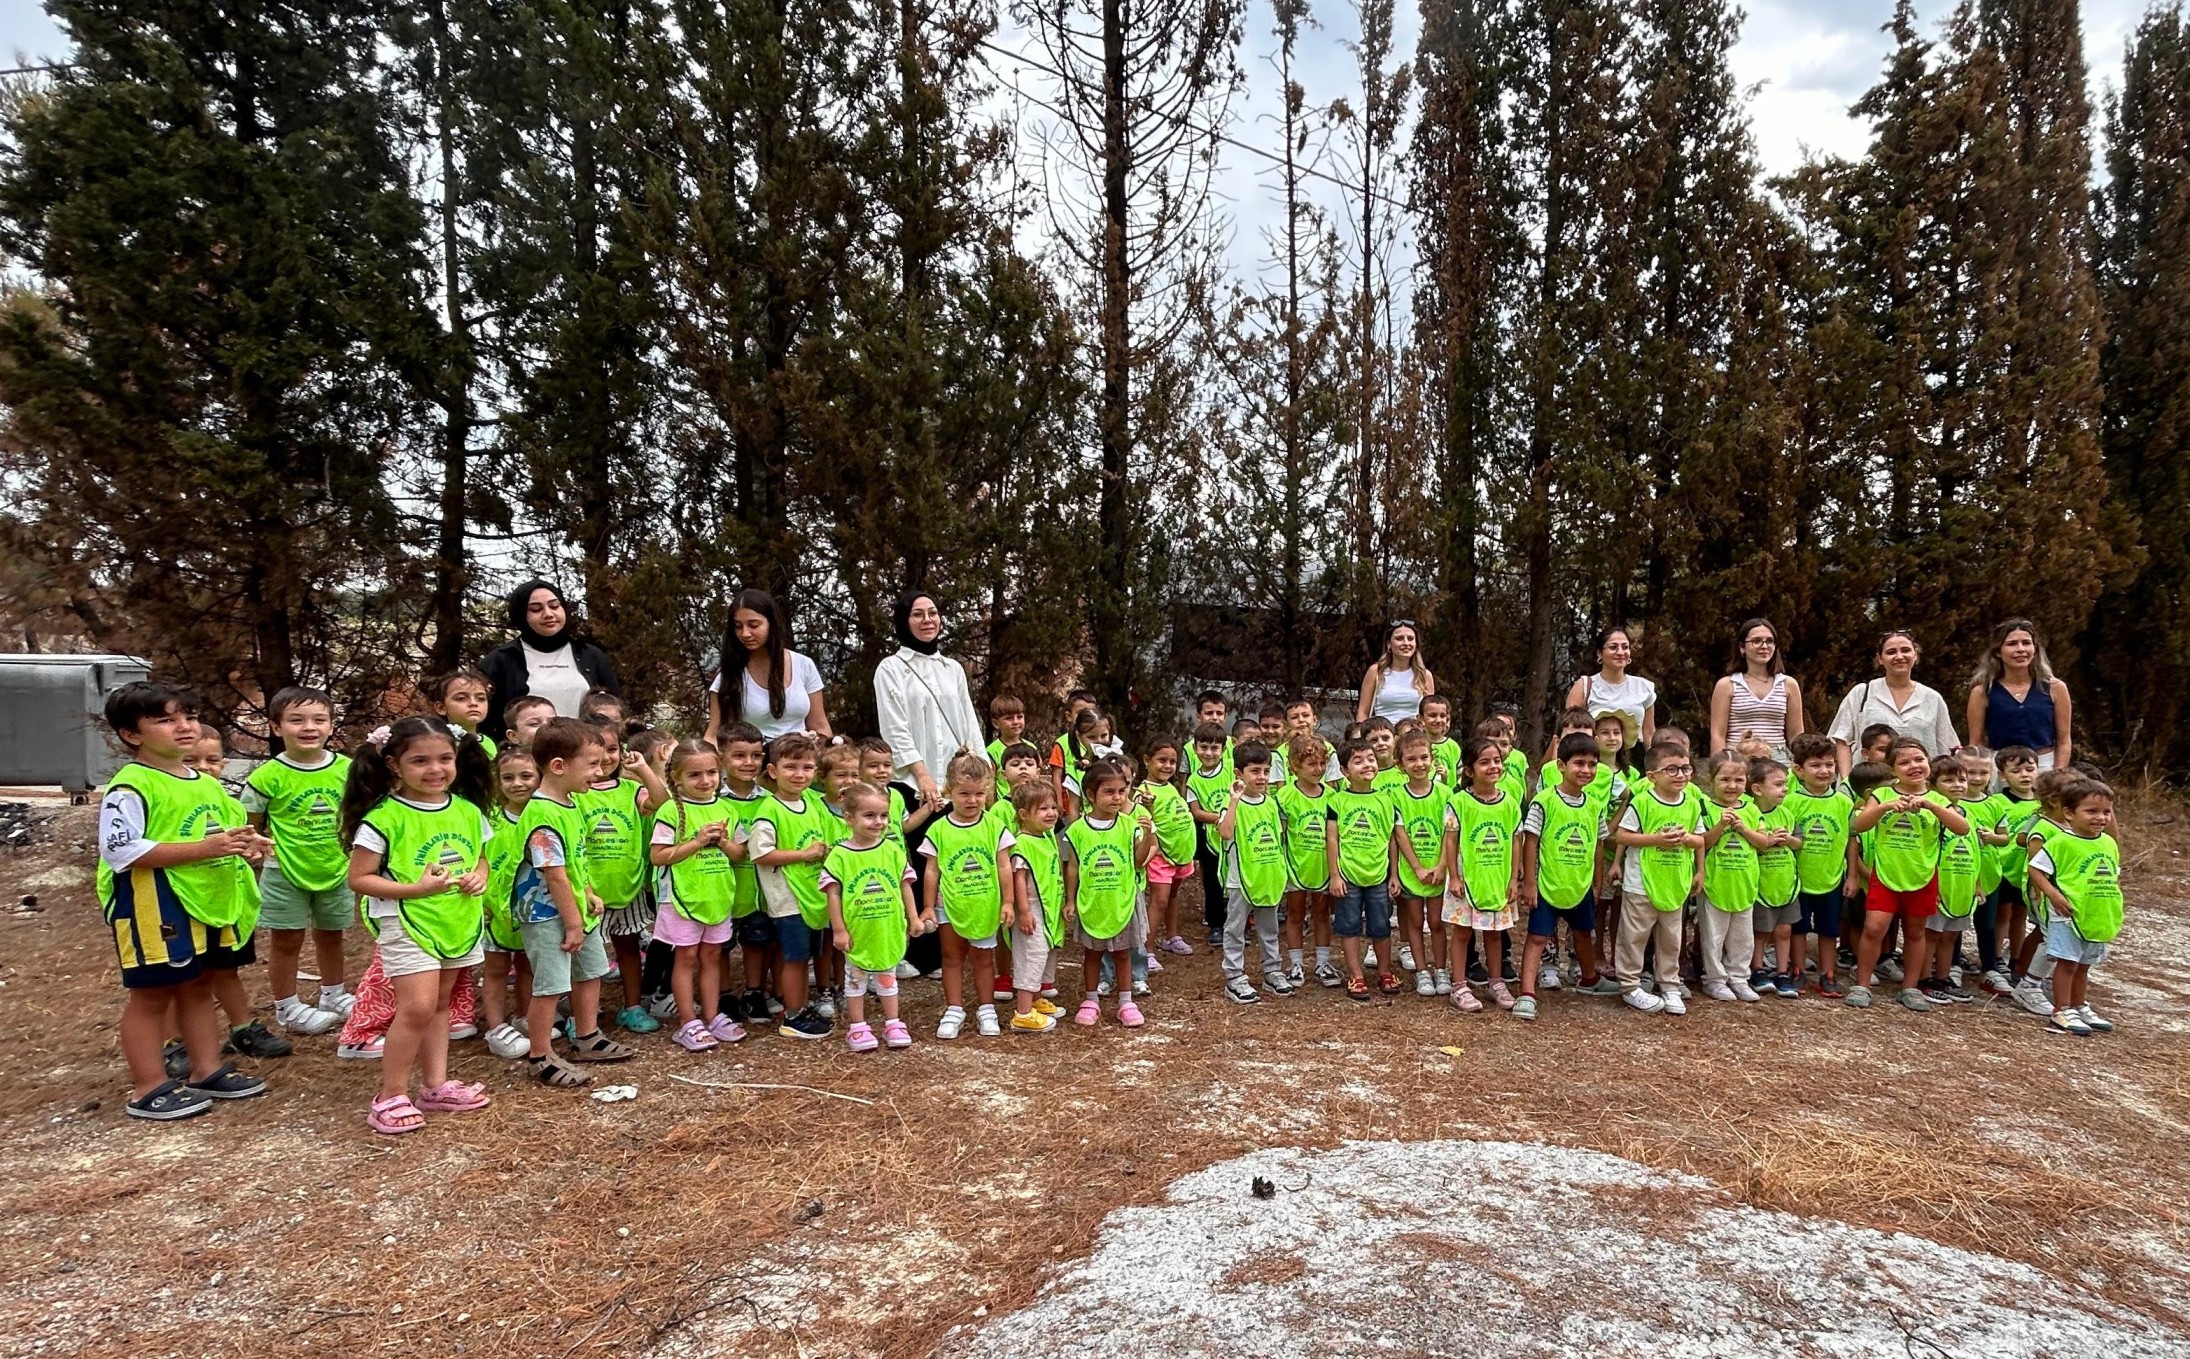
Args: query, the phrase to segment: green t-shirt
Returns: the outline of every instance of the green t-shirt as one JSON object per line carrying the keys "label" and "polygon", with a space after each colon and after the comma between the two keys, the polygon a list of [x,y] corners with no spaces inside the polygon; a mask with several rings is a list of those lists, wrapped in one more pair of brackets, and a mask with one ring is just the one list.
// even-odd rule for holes
{"label": "green t-shirt", "polygon": [[[108,782],[108,789],[126,788],[136,792],[145,810],[145,838],[156,843],[193,843],[241,824],[235,817],[234,804],[218,779],[193,771],[187,779],[134,761],[124,765]],[[239,925],[252,910],[242,888],[250,873],[244,859],[230,856],[145,871],[166,882],[187,915],[214,929]],[[96,871],[97,895],[110,919],[115,901],[113,872],[102,856]]]}
{"label": "green t-shirt", "polygon": [[[363,816],[363,824],[374,829],[386,843],[381,868],[383,875],[403,884],[420,882],[429,866],[440,864],[452,880],[469,872],[483,860],[486,847],[482,830],[486,814],[475,804],[452,795],[441,808],[426,810],[394,797],[385,798]],[[485,921],[480,899],[466,896],[453,886],[432,895],[395,901],[396,918],[410,939],[425,952],[443,960],[462,958],[479,945]]]}
{"label": "green t-shirt", "polygon": [[1283,836],[1282,815],[1274,797],[1267,794],[1259,799],[1238,798],[1233,802],[1234,835],[1224,846],[1226,882],[1236,876],[1249,902],[1254,908],[1278,906],[1286,890],[1288,859]]}
{"label": "green t-shirt", "polygon": [[[809,789],[794,807],[773,793],[765,796],[747,824],[769,823],[773,830],[775,850],[801,851],[827,842],[835,819],[826,809],[820,796]],[[828,922],[825,897],[820,886],[820,862],[799,862],[780,865],[780,871],[805,923],[812,928],[825,928]]]}
{"label": "green t-shirt", "polygon": [[[1935,880],[1946,835],[1943,823],[1927,812],[1893,813],[1874,824],[1871,848],[1873,872],[1885,887],[1898,892],[1919,891]],[[1890,786],[1875,791],[1871,796],[1875,802],[1891,803],[1901,796]],[[1922,802],[1941,807],[1951,805],[1945,796],[1928,790],[1921,795]]]}
{"label": "green t-shirt", "polygon": [[1062,927],[1064,896],[1061,853],[1057,834],[1054,830],[1037,834],[1022,829],[1015,831],[1011,853],[1014,863],[1025,865],[1043,922],[1045,935],[1053,948],[1063,941]]}
{"label": "green t-shirt", "polygon": [[1455,829],[1457,866],[1469,902],[1477,912],[1492,913],[1507,909],[1510,891],[1514,886],[1515,849],[1518,830],[1526,814],[1522,799],[1512,793],[1503,777],[1499,784],[1500,797],[1493,801],[1483,801],[1467,788],[1455,793],[1449,802],[1449,814]]}
{"label": "green t-shirt", "polygon": [[1739,825],[1754,826],[1755,810],[1745,796],[1731,806],[1714,801],[1709,804],[1704,830],[1708,830],[1730,809],[1736,814],[1737,825],[1727,827],[1705,854],[1704,896],[1713,907],[1725,912],[1739,912],[1753,909],[1761,883],[1757,849],[1739,833]]}
{"label": "green t-shirt", "polygon": [[2028,856],[2023,840],[2038,820],[2041,804],[2036,799],[2018,800],[2009,790],[2002,790],[1997,797],[1993,829],[2009,834],[2010,839],[2007,845],[1989,847],[1996,883],[2005,883],[2027,894],[2027,876]]}
{"label": "green t-shirt", "polygon": [[1319,782],[1312,793],[1301,790],[1296,782],[1277,788],[1273,796],[1281,814],[1283,838],[1287,856],[1289,887],[1293,890],[1323,892],[1330,886],[1326,826],[1329,810],[1329,794]]}
{"label": "green t-shirt", "polygon": [[1851,797],[1837,784],[1821,795],[1812,794],[1799,786],[1791,787],[1782,805],[1792,817],[1791,829],[1803,840],[1797,858],[1799,891],[1812,894],[1838,893],[1847,876],[1846,853],[1854,807]]}
{"label": "green t-shirt", "polygon": [[1450,788],[1457,789],[1460,785],[1460,773],[1459,768],[1463,749],[1459,742],[1448,736],[1432,744],[1432,755],[1438,777]]}
{"label": "green t-shirt", "polygon": [[1585,788],[1579,806],[1568,801],[1555,771],[1533,800],[1542,824],[1537,839],[1536,895],[1557,910],[1574,909],[1594,894],[1603,811]]}
{"label": "green t-shirt", "polygon": [[[1759,871],[1758,900],[1766,907],[1783,907],[1794,901],[1799,881],[1798,850],[1793,846],[1778,846],[1758,851]],[[1760,831],[1800,834],[1793,811],[1785,799],[1769,812],[1758,809],[1754,823]]]}
{"label": "green t-shirt", "polygon": [[[1427,793],[1417,797],[1404,782],[1391,793],[1397,824],[1425,871],[1435,872],[1441,862],[1446,812],[1450,791],[1433,780]],[[1401,894],[1419,898],[1436,896],[1440,892],[1412,870],[1402,854],[1394,859]]]}
{"label": "green t-shirt", "polygon": [[638,802],[644,788],[635,780],[621,779],[612,787],[583,789],[575,797],[575,805],[586,815],[590,881],[608,909],[627,907],[639,898],[646,878],[646,835],[651,823],[642,820]]}
{"label": "green t-shirt", "polygon": [[301,890],[320,893],[342,886],[347,878],[349,856],[340,836],[340,808],[352,763],[348,756],[334,754],[318,769],[302,769],[282,755],[255,767],[244,782],[265,802],[265,823],[282,876]]}
{"label": "green t-shirt", "polygon": [[2070,922],[2080,939],[2103,944],[2119,936],[2124,916],[2124,897],[2121,885],[2121,868],[2118,844],[2109,833],[2087,838],[2063,831],[2049,836],[2043,850],[2052,865],[2052,879],[2070,906]]}
{"label": "green t-shirt", "polygon": [[1191,864],[1195,850],[1195,820],[1185,797],[1174,784],[1149,781],[1140,786],[1151,797],[1148,805],[1157,838],[1157,852],[1174,865]]}
{"label": "green t-shirt", "polygon": [[832,846],[821,866],[825,881],[838,887],[840,911],[851,944],[844,953],[847,963],[869,974],[887,973],[905,960],[910,928],[903,897],[907,867],[905,849],[885,837],[869,848],[857,849],[845,841]]}
{"label": "green t-shirt", "polygon": [[[1640,847],[1628,846],[1628,852],[1636,856],[1644,891],[1654,909],[1664,913],[1681,910],[1691,895],[1696,870],[1696,849],[1687,846],[1675,847],[1648,845]],[[1701,812],[1695,800],[1685,796],[1677,803],[1664,802],[1653,786],[1635,794],[1628,807],[1641,834],[1659,834],[1670,825],[1692,834],[1698,830]]]}
{"label": "green t-shirt", "polygon": [[[681,916],[704,925],[717,925],[731,917],[738,889],[735,867],[723,848],[709,846],[658,870],[659,901],[673,902]],[[669,827],[676,844],[688,843],[714,823],[726,826],[724,845],[735,842],[734,803],[721,795],[702,802],[689,802],[676,797],[655,812],[654,824]]]}
{"label": "green t-shirt", "polygon": [[[1971,829],[1961,834],[1947,833],[1942,843],[1938,866],[1938,913],[1955,918],[1966,918],[1974,912],[1980,890],[1984,853],[1973,818]],[[1976,810],[1974,804],[1961,802],[1958,806],[1966,816],[1973,816]]]}
{"label": "green t-shirt", "polygon": [[1139,875],[1135,859],[1136,820],[1128,814],[1119,816],[1106,825],[1098,826],[1093,817],[1083,816],[1073,822],[1065,833],[1065,844],[1076,869],[1073,904],[1082,930],[1092,939],[1112,940],[1131,924]]}
{"label": "green t-shirt", "polygon": [[968,827],[947,814],[930,821],[921,852],[934,862],[941,913],[960,938],[970,940],[995,937],[1001,926],[1004,852],[1011,838],[1007,822],[985,815]]}
{"label": "green t-shirt", "polygon": [[587,816],[574,804],[559,803],[545,793],[536,793],[527,803],[519,822],[520,854],[524,853],[537,830],[545,829],[551,832],[559,844],[564,860],[563,865],[583,927],[587,932],[597,928],[602,918],[589,901],[590,876],[587,846],[588,837]]}
{"label": "green t-shirt", "polygon": [[1384,884],[1390,875],[1392,856],[1391,836],[1397,820],[1393,799],[1384,791],[1357,792],[1346,786],[1329,794],[1330,818],[1337,827],[1340,871],[1346,883],[1355,886],[1375,886]]}

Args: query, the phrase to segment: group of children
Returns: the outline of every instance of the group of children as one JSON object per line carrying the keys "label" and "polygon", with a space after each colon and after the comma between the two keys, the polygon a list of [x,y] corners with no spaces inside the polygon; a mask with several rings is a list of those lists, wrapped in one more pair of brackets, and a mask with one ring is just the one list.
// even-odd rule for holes
{"label": "group of children", "polygon": [[[1684,1013],[1690,976],[1719,1001],[1799,996],[1814,956],[1817,992],[1863,1007],[1884,976],[1910,1011],[1964,1000],[1962,935],[1976,932],[1985,989],[2011,997],[2065,1034],[2107,1031],[2084,989],[2123,918],[2111,793],[2088,766],[2040,774],[2030,750],[1930,759],[1921,744],[1874,727],[1844,780],[1831,741],[1809,733],[1791,742],[1792,770],[1760,749],[1712,756],[1699,785],[1685,736],[1662,728],[1630,774],[1631,718],[1572,709],[1539,768],[1514,747],[1513,714],[1493,713],[1458,741],[1449,699],[1427,695],[1416,718],[1356,723],[1333,748],[1307,699],[1273,703],[1228,729],[1222,695],[1203,693],[1189,741],[1155,740],[1134,761],[1084,692],[1069,697],[1064,736],[1045,746],[1027,740],[1025,707],[1007,696],[991,704],[996,740],[950,760],[937,805],[907,798],[887,745],[729,727],[718,746],[630,725],[616,696],[594,692],[572,719],[535,697],[510,704],[501,746],[480,735],[490,687],[467,669],[425,686],[432,712],[375,730],[351,756],[333,753],[334,705],[318,690],[284,689],[267,706],[280,751],[230,794],[218,736],[180,691],[139,682],[111,695],[105,715],[131,756],[101,803],[99,890],[129,993],[121,1027],[135,1117],[180,1119],[265,1088],[222,1058],[285,1056],[291,1044],[253,1018],[239,975],[265,932],[276,1025],[292,1035],[342,1030],[337,1055],[382,1061],[368,1125],[391,1136],[491,1102],[485,1087],[449,1077],[449,1041],[473,1036],[554,1088],[586,1085],[589,1066],[634,1055],[601,1027],[602,980],[620,975],[619,1027],[704,1052],[770,1023],[791,1039],[843,1038],[858,1053],[914,1043],[898,1004],[911,940],[938,933],[945,1005],[935,1037],[1050,1032],[1061,1018],[1058,961],[1077,953],[1083,984],[1073,1023],[1136,1026],[1163,956],[1194,952],[1179,927],[1180,883],[1196,878],[1230,1000],[1251,1004],[1316,981],[1358,1001],[1413,990],[1533,1020],[1543,992],[1571,986],[1652,1013]],[[358,915],[375,937],[374,958],[354,993],[345,986],[343,932]],[[309,1004],[297,984],[307,934],[321,985]]]}

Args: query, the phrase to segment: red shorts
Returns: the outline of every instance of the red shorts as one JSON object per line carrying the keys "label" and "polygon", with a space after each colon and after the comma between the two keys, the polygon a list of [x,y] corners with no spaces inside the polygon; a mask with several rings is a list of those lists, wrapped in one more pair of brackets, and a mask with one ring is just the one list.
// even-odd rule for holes
{"label": "red shorts", "polygon": [[1865,909],[1867,913],[1897,914],[1906,918],[1922,919],[1936,913],[1938,902],[1938,883],[1935,877],[1918,890],[1898,891],[1885,886],[1879,878],[1872,876],[1865,899]]}

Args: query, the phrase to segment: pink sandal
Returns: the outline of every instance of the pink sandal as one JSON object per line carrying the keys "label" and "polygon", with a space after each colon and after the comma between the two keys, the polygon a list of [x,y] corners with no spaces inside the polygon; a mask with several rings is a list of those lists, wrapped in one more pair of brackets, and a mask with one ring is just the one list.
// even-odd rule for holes
{"label": "pink sandal", "polygon": [[1077,1026],[1092,1027],[1098,1023],[1101,1014],[1099,1000],[1091,995],[1082,1001],[1075,1014],[1074,1021]]}
{"label": "pink sandal", "polygon": [[1144,1024],[1144,1015],[1130,998],[1121,998],[1117,1011],[1117,1017],[1122,1026],[1129,1028],[1138,1028]]}
{"label": "pink sandal", "polygon": [[892,1049],[904,1049],[913,1045],[913,1038],[908,1028],[901,1019],[890,1019],[885,1021],[883,1035],[885,1045]]}
{"label": "pink sandal", "polygon": [[449,1080],[437,1087],[422,1091],[416,1105],[425,1111],[457,1113],[478,1111],[488,1107],[492,1102],[482,1084],[467,1084]]}
{"label": "pink sandal", "polygon": [[407,1094],[373,1100],[369,1108],[367,1121],[369,1127],[377,1133],[393,1136],[418,1131],[426,1125],[423,1115]]}

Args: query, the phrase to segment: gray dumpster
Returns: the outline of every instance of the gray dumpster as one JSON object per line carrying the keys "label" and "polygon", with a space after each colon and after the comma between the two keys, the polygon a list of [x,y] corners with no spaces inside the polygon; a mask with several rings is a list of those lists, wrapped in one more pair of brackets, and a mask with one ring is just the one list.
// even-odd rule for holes
{"label": "gray dumpster", "polygon": [[74,794],[98,787],[122,764],[122,755],[104,726],[102,714],[105,696],[126,683],[148,678],[149,662],[136,657],[98,654],[0,654],[0,785],[57,785]]}

